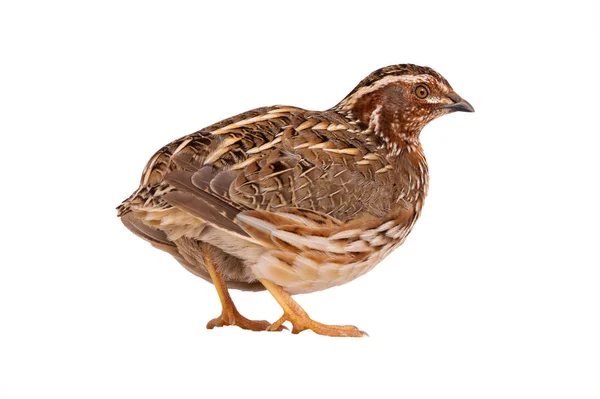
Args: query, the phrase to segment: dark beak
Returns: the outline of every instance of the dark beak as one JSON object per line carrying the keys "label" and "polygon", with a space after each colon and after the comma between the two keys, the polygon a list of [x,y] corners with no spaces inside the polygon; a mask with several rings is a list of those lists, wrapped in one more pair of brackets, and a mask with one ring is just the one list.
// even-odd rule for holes
{"label": "dark beak", "polygon": [[456,93],[452,92],[446,96],[451,99],[453,103],[451,104],[443,105],[442,108],[448,109],[452,112],[458,111],[467,112],[474,112],[474,108],[470,103],[463,99]]}

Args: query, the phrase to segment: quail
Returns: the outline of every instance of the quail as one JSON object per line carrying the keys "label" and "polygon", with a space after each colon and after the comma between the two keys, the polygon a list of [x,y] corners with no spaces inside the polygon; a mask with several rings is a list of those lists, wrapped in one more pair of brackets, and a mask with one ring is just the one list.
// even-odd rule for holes
{"label": "quail", "polygon": [[[405,241],[421,212],[428,187],[428,168],[419,137],[424,126],[437,117],[457,111],[474,112],[473,107],[456,93],[445,78],[431,68],[409,64],[400,64],[382,68],[368,75],[340,103],[325,111],[311,111],[292,106],[273,106],[254,109],[229,118],[167,144],[151,157],[143,171],[139,188],[117,208],[120,219],[130,231],[171,255],[192,273],[214,284],[222,306],[220,316],[208,322],[207,328],[231,325],[254,331],[279,331],[289,321],[295,334],[308,329],[326,336],[364,336],[364,332],[351,325],[328,325],[312,320],[293,298],[294,294],[315,292],[346,283],[366,273]],[[249,291],[268,290],[283,309],[283,316],[273,323],[247,319],[239,313],[228,292],[230,288]]]}

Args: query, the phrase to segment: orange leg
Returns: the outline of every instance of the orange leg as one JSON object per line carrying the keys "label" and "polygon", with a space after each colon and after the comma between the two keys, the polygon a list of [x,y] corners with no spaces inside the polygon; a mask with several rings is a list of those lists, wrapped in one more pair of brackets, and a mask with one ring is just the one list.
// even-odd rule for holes
{"label": "orange leg", "polygon": [[212,320],[207,323],[207,328],[212,329],[216,327],[228,326],[235,325],[243,329],[255,331],[280,331],[285,328],[280,326],[278,328],[270,329],[271,323],[263,320],[261,321],[250,320],[241,315],[236,308],[230,296],[226,285],[220,273],[216,270],[209,250],[204,251],[204,265],[210,276],[216,289],[220,299],[222,307],[222,312],[220,316]]}
{"label": "orange leg", "polygon": [[368,335],[354,326],[348,325],[328,325],[317,322],[311,319],[308,315],[292,297],[282,287],[267,280],[260,280],[261,282],[273,296],[277,301],[284,311],[284,315],[269,327],[269,330],[279,330],[284,322],[288,321],[292,323],[293,327],[292,333],[296,334],[308,329],[316,333],[321,335],[341,337],[360,337]]}

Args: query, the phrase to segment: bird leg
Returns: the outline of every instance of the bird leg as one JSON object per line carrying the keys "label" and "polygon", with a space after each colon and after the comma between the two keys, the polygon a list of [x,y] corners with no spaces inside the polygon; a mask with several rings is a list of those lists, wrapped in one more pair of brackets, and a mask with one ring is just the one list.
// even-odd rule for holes
{"label": "bird leg", "polygon": [[284,315],[269,327],[269,330],[278,330],[282,326],[284,322],[289,321],[293,326],[292,333],[297,334],[308,329],[320,335],[342,337],[361,337],[368,334],[351,325],[328,325],[317,322],[311,319],[298,303],[280,286],[267,280],[261,280],[261,282],[277,301],[284,311]]}
{"label": "bird leg", "polygon": [[248,319],[241,315],[236,308],[229,293],[225,282],[222,276],[216,269],[211,256],[210,251],[207,247],[203,252],[204,265],[210,276],[216,289],[220,299],[222,307],[222,312],[220,316],[212,320],[207,323],[207,329],[212,329],[215,327],[230,326],[235,325],[243,329],[255,331],[280,331],[285,327],[270,329],[271,323],[263,320],[257,321]]}

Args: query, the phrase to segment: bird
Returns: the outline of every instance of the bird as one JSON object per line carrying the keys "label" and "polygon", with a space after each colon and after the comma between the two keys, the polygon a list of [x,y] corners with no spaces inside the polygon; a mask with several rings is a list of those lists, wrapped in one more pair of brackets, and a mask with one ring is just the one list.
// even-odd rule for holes
{"label": "bird", "polygon": [[[420,134],[425,125],[436,118],[456,111],[474,112],[474,108],[454,91],[446,79],[432,68],[411,64],[398,64],[381,68],[368,75],[339,103],[325,111],[312,111],[293,106],[279,105],[257,108],[226,119],[167,144],[153,155],[144,168],[138,189],[117,207],[119,218],[129,230],[155,247],[170,254],[189,271],[214,285],[221,303],[221,314],[208,322],[207,328],[234,326],[253,331],[282,331],[290,323],[294,334],[309,330],[319,335],[339,337],[361,337],[368,334],[353,325],[330,325],[314,321],[292,295],[311,293],[347,283],[365,274],[406,240],[421,213],[429,182],[428,166],[420,141]],[[268,291],[282,308],[283,314],[277,321],[251,320],[240,314],[228,290]]]}

